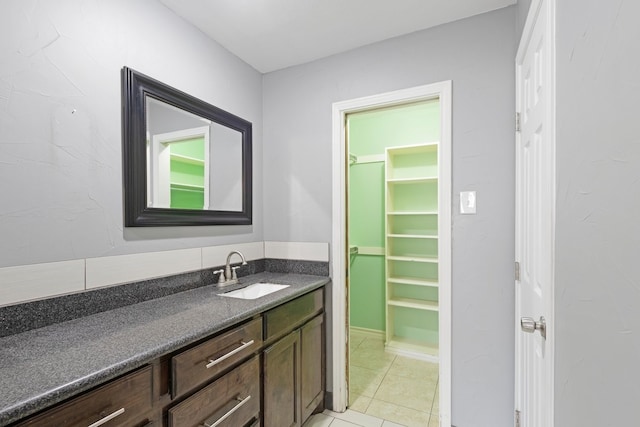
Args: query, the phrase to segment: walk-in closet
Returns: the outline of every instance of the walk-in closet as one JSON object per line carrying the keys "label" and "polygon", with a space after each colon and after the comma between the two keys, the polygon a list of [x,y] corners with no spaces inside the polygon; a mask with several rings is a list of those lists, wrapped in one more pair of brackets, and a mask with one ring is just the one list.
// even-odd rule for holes
{"label": "walk-in closet", "polygon": [[438,332],[439,312],[438,251],[439,245],[438,230],[440,110],[439,99],[424,101],[352,113],[347,116],[348,176],[348,204],[347,227],[349,254],[348,290],[349,294],[349,409],[405,425],[427,426],[438,425]]}

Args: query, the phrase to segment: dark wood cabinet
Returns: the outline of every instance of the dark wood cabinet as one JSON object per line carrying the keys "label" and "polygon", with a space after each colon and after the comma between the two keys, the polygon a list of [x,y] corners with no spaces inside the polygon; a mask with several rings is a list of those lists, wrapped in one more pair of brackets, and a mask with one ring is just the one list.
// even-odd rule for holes
{"label": "dark wood cabinet", "polygon": [[96,389],[46,411],[17,425],[23,427],[73,427],[102,426],[106,427],[127,426],[144,426],[149,424],[152,406],[152,369],[149,365],[119,379],[110,382]]}
{"label": "dark wood cabinet", "polygon": [[206,425],[224,427],[300,427],[324,402],[325,378],[324,289],[316,289],[214,335],[152,360],[148,365],[15,424],[13,426],[46,427],[52,426],[71,427],[114,427],[118,426],[137,427],[154,426],[185,427]]}
{"label": "dark wood cabinet", "polygon": [[284,427],[301,426],[306,420],[324,401],[325,368],[324,357],[324,333],[323,294],[322,290],[317,290],[274,309],[264,314],[265,342],[270,342],[288,332],[285,336],[263,351],[263,426],[268,427]]}
{"label": "dark wood cabinet", "polygon": [[295,330],[263,351],[263,357],[264,423],[264,427],[288,427],[301,426],[301,388],[300,373],[301,365],[300,330]]}
{"label": "dark wood cabinet", "polygon": [[325,376],[324,361],[325,348],[324,337],[324,315],[320,314],[306,324],[300,329],[301,345],[300,343],[301,355],[301,397],[302,419],[304,422],[324,401]]}
{"label": "dark wood cabinet", "polygon": [[168,421],[169,427],[193,427],[205,425],[207,426],[232,427],[251,425],[258,425],[260,414],[260,370],[259,355],[232,370],[168,411]]}
{"label": "dark wood cabinet", "polygon": [[244,358],[258,351],[262,346],[262,319],[258,318],[251,321],[220,335],[214,337],[197,346],[180,353],[172,358],[172,396],[176,397],[194,389],[219,375],[228,368],[235,365]]}
{"label": "dark wood cabinet", "polygon": [[266,345],[301,325],[305,322],[323,311],[324,300],[323,289],[318,289],[295,299],[271,310],[263,314],[264,322],[264,339]]}

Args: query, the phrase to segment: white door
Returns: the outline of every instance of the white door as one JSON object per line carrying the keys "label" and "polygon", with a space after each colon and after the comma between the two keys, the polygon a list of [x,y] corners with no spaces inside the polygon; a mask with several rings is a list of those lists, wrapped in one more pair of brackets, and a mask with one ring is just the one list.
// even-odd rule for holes
{"label": "white door", "polygon": [[554,24],[555,3],[551,0],[533,0],[516,59],[516,105],[520,130],[517,134],[516,163],[516,273],[516,388],[515,392],[516,426],[525,427],[549,427],[553,425],[553,332],[552,325],[553,307],[555,188],[555,155]]}

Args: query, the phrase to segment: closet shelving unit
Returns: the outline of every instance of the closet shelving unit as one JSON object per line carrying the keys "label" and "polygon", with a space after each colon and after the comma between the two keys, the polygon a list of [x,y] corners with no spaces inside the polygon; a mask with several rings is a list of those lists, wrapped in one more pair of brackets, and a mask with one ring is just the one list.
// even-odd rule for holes
{"label": "closet shelving unit", "polygon": [[[205,184],[204,180],[205,174],[205,160],[171,152],[170,155],[170,183],[171,201],[178,200],[179,207],[185,208],[200,209],[207,208],[204,206],[205,196]],[[174,170],[179,171],[177,175],[177,180],[174,174]]]}
{"label": "closet shelving unit", "polygon": [[188,156],[172,153],[171,152],[170,157],[171,164],[181,168],[196,167],[195,171],[200,173],[193,173],[193,178],[189,179],[202,182],[197,183],[187,182],[177,182],[172,179],[170,183],[171,187],[185,188],[204,192],[204,181],[203,179],[204,175],[203,171],[205,166],[204,160]]}
{"label": "closet shelving unit", "polygon": [[438,354],[438,142],[425,144],[390,148],[386,148],[385,167],[386,250],[386,347],[388,351],[436,361]]}

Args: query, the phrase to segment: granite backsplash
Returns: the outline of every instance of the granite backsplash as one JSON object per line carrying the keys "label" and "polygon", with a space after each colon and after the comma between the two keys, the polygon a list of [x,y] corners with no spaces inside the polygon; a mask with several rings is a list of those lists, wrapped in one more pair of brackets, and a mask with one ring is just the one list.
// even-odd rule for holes
{"label": "granite backsplash", "polygon": [[[130,305],[217,283],[217,275],[212,272],[224,267],[218,266],[213,268],[124,284],[91,290],[12,305],[0,307],[0,337],[7,336],[82,317]],[[276,259],[261,259],[250,261],[237,272],[239,278],[262,272],[291,273],[325,276],[329,275],[329,262]]]}

